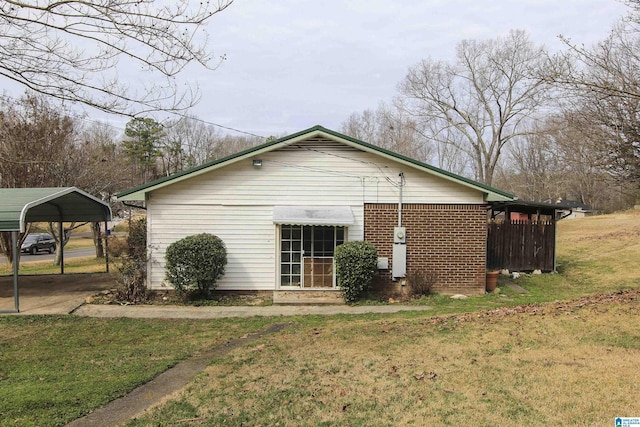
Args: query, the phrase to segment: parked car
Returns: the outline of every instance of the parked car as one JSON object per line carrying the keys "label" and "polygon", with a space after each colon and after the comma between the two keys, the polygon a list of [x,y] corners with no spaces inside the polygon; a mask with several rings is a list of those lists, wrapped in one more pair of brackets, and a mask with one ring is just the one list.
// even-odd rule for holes
{"label": "parked car", "polygon": [[54,253],[56,249],[55,239],[51,235],[42,233],[43,234],[30,234],[26,237],[21,246],[21,252],[25,253],[29,253],[33,255],[37,254],[40,251],[47,251],[50,253]]}

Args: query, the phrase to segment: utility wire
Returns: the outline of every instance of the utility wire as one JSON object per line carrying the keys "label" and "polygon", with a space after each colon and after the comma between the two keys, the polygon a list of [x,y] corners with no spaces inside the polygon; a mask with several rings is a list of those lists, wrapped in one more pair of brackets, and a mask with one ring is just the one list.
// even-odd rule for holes
{"label": "utility wire", "polygon": [[224,129],[235,132],[263,139],[267,138],[264,136],[260,135],[246,131],[241,130],[231,127],[222,125],[193,116],[185,114],[176,112],[171,114],[173,114],[182,118],[190,119],[196,121]]}
{"label": "utility wire", "polygon": [[[213,126],[230,131],[255,137],[263,139],[267,137],[260,135],[228,126],[226,126],[183,113],[175,112],[170,113],[183,119],[184,118],[189,119]],[[81,120],[98,124],[103,124],[119,130],[124,130],[124,128],[104,121],[88,118],[76,113],[68,112],[65,115]],[[4,94],[0,95],[0,99],[13,103],[19,101],[14,97]]]}

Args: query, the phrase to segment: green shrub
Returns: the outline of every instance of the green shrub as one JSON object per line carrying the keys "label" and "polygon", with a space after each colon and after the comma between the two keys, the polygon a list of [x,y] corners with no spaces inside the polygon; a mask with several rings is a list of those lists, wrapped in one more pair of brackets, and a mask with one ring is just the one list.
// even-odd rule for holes
{"label": "green shrub", "polygon": [[377,250],[373,244],[365,241],[354,241],[345,243],[336,247],[335,254],[337,284],[341,288],[344,300],[348,303],[354,303],[368,292],[372,282],[377,272]]}
{"label": "green shrub", "polygon": [[205,297],[209,295],[210,290],[215,289],[216,282],[224,274],[227,261],[226,249],[222,240],[216,236],[206,233],[188,236],[169,245],[166,252],[166,277],[180,296],[187,297],[197,296]]}

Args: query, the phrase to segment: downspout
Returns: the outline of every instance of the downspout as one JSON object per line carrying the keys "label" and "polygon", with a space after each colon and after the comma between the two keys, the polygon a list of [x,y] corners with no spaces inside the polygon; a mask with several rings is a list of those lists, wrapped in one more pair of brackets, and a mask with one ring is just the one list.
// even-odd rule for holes
{"label": "downspout", "polygon": [[398,212],[398,227],[402,227],[402,216],[403,194],[404,176],[403,172],[399,172],[399,191]]}
{"label": "downspout", "polygon": [[148,209],[144,206],[139,206],[134,204],[128,203],[125,201],[121,201],[122,204],[127,207],[140,209],[145,210],[147,210]]}

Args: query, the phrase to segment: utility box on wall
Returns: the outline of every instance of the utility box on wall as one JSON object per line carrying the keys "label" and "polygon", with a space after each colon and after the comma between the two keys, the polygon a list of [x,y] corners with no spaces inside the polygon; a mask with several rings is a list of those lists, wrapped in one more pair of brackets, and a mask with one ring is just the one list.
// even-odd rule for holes
{"label": "utility box on wall", "polygon": [[406,277],[406,228],[398,226],[399,227],[394,227],[394,243],[393,247],[392,270],[392,275],[393,279]]}
{"label": "utility box on wall", "polygon": [[392,276],[395,280],[395,278],[402,278],[406,276],[406,244],[394,244],[393,247],[392,270]]}

